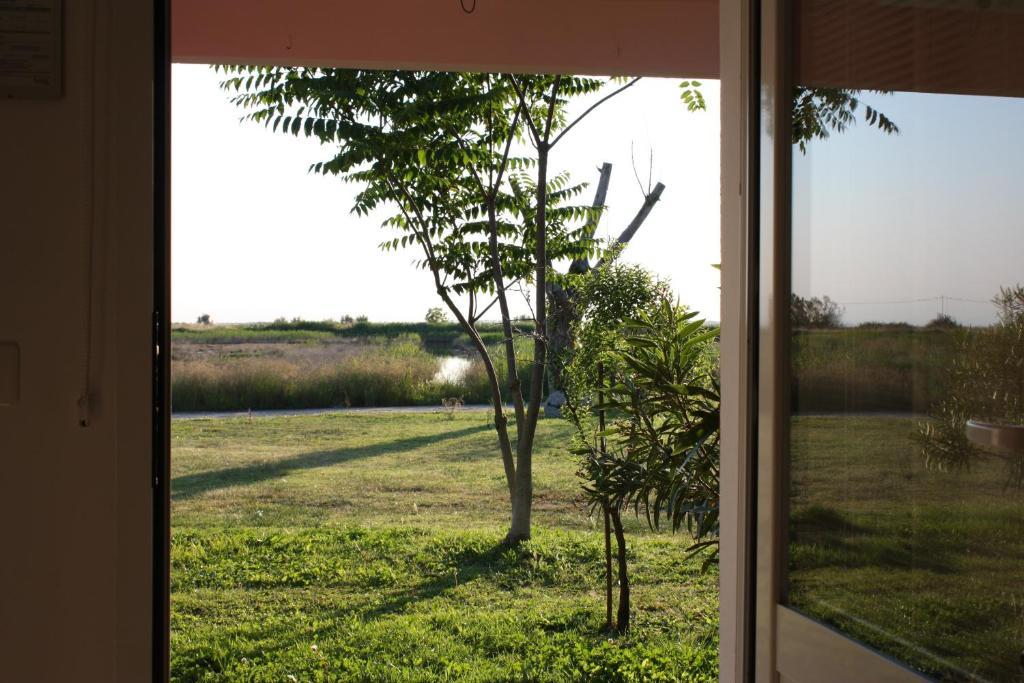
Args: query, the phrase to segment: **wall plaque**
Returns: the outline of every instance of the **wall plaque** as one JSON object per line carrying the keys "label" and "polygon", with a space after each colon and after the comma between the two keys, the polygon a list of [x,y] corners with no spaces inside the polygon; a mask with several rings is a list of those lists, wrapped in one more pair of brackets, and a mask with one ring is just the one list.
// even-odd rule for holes
{"label": "wall plaque", "polygon": [[62,33],[61,0],[0,0],[0,97],[13,98],[55,98],[61,95]]}

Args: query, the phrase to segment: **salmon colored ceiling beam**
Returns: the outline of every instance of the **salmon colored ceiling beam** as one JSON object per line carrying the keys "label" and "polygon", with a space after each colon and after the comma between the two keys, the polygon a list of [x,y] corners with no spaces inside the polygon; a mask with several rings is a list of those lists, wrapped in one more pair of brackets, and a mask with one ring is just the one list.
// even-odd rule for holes
{"label": "salmon colored ceiling beam", "polygon": [[177,62],[204,63],[240,63],[381,68],[416,68],[623,75],[680,76],[700,78],[718,78],[718,0],[462,0],[401,0],[172,0],[172,59]]}

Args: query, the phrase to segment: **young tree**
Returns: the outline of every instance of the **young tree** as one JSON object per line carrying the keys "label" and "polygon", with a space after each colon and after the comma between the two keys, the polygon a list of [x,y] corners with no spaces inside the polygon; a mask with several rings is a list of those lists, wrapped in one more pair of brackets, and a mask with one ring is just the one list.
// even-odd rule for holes
{"label": "young tree", "polygon": [[[510,543],[529,538],[532,501],[532,453],[542,401],[547,352],[547,299],[549,263],[586,257],[593,245],[586,226],[601,209],[571,204],[583,189],[563,174],[550,174],[552,150],[576,125],[604,102],[631,87],[638,79],[621,84],[571,121],[566,106],[573,98],[598,92],[606,80],[566,76],[526,76],[432,72],[349,70],[292,67],[225,67],[230,76],[222,85],[236,93],[232,101],[248,111],[247,119],[285,133],[316,138],[335,152],[329,159],[310,166],[313,172],[340,176],[361,186],[352,211],[363,216],[383,206],[395,211],[383,224],[400,234],[381,245],[386,251],[411,246],[421,251],[420,265],[430,272],[438,296],[470,338],[485,367],[491,389],[495,425],[511,503]],[[534,342],[529,385],[522,387],[508,297],[513,287],[533,285]],[[478,322],[497,305],[504,331],[502,372],[478,331]],[[511,400],[516,436],[511,436],[505,406]]]}
{"label": "young tree", "polygon": [[[631,508],[657,529],[664,515],[674,531],[685,525],[694,539],[693,551],[718,547],[719,390],[713,348],[717,332],[650,286],[651,281],[622,270],[612,277],[633,286],[642,299],[659,296],[654,305],[632,303],[630,298],[614,298],[611,307],[591,312],[583,318],[580,350],[570,366],[572,416],[579,433],[579,445],[574,451],[583,456],[580,470],[585,496],[594,509],[602,509],[615,534],[619,584],[619,602],[614,630],[625,631],[630,623],[630,587],[622,512]],[[612,321],[631,307],[639,312],[610,335],[600,328],[587,333],[589,315]],[[592,427],[594,411],[597,415],[597,430]],[[596,372],[586,369],[589,364],[598,366]],[[606,411],[613,420],[605,425]],[[609,606],[611,586],[607,584]]]}
{"label": "young tree", "polygon": [[[606,629],[611,631],[625,630],[629,621],[630,588],[626,563],[626,548],[619,506],[614,506],[606,486],[597,484],[607,470],[607,426],[605,409],[594,409],[604,404],[609,383],[625,371],[621,354],[627,347],[623,328],[627,322],[671,295],[668,284],[656,278],[640,266],[620,263],[618,257],[624,244],[609,251],[602,263],[593,269],[571,270],[566,280],[566,291],[572,291],[571,343],[564,350],[566,364],[562,373],[566,399],[563,412],[576,427],[575,452],[582,456],[579,474],[584,481],[584,492],[593,510],[600,510],[604,521],[606,592]],[[613,616],[612,543],[613,527],[615,532],[619,583],[619,607],[617,617]]]}

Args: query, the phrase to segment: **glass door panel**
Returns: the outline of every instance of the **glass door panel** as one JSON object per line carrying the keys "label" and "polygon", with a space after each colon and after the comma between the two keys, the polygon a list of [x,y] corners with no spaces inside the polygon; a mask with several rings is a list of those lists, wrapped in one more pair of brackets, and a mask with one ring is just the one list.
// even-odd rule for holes
{"label": "glass door panel", "polygon": [[876,3],[853,0],[801,0],[795,4],[795,63],[793,109],[790,347],[791,405],[787,459],[787,559],[781,600],[785,605],[927,675],[942,680],[1024,681],[1024,168],[1024,23],[1021,3]]}

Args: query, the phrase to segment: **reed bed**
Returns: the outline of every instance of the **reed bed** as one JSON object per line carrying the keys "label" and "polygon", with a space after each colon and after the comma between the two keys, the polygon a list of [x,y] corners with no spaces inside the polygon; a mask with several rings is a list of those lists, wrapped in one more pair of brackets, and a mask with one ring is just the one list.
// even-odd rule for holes
{"label": "reed bed", "polygon": [[[172,377],[173,409],[180,412],[352,407],[440,406],[443,400],[456,398],[467,404],[490,404],[492,397],[484,366],[470,345],[454,337],[452,326],[435,326],[444,343],[425,334],[431,326],[423,324],[363,324],[364,337],[346,336],[357,324],[344,328],[345,335],[290,323],[243,328],[215,327],[194,333],[180,331],[172,341]],[[793,403],[798,412],[868,411],[925,412],[945,395],[944,380],[959,336],[972,331],[908,328],[849,328],[830,330],[800,330],[793,336]],[[528,335],[516,338],[516,350],[524,391],[528,391],[532,340]],[[503,387],[507,387],[507,370],[499,332],[489,331],[488,344]],[[455,354],[471,360],[462,376],[454,380],[438,376],[444,358]]]}
{"label": "reed bed", "polygon": [[[179,412],[355,407],[440,406],[445,399],[458,398],[464,403],[491,403],[491,393],[484,366],[479,359],[473,357],[465,372],[457,379],[439,377],[442,358],[425,350],[417,337],[404,335],[394,340],[378,339],[352,344],[249,344],[203,346],[178,342],[172,352],[172,409]],[[507,384],[504,358],[500,349],[495,349],[495,365],[503,384]],[[529,363],[520,372],[524,383],[528,386]],[[524,343],[520,356],[528,357]]]}

